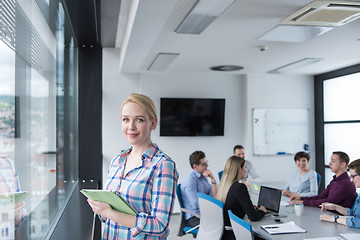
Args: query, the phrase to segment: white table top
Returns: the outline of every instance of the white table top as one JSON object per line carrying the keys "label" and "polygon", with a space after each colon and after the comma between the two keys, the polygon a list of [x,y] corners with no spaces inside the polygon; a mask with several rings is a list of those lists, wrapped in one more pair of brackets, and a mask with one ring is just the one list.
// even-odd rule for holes
{"label": "white table top", "polygon": [[[321,221],[320,221],[319,217],[322,213],[319,208],[313,207],[309,207],[305,206],[302,216],[295,216],[294,206],[281,206],[279,214],[284,214],[288,217],[280,218],[282,222],[286,222],[293,221],[299,226],[308,231],[305,233],[281,234],[277,235],[271,235],[261,228],[261,225],[273,224],[277,224],[273,216],[266,216],[262,219],[260,221],[254,222],[248,220],[251,224],[254,232],[260,235],[266,239],[279,239],[294,240],[310,238],[327,237],[333,237],[340,236],[341,233],[355,233],[360,234],[360,229],[350,228],[344,225]],[[333,213],[327,212],[325,212],[331,214]]]}

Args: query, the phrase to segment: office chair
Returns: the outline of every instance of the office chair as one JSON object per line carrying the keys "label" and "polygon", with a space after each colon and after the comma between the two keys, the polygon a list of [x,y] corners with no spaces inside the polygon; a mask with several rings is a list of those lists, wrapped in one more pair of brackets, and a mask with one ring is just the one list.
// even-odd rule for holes
{"label": "office chair", "polygon": [[221,176],[222,178],[223,171],[220,171],[219,173],[218,171],[219,181],[221,181]]}
{"label": "office chair", "polygon": [[321,181],[321,176],[318,172],[317,175],[318,187],[320,187]]}
{"label": "office chair", "polygon": [[177,236],[182,236],[188,233],[193,235],[194,239],[195,238],[198,232],[198,229],[199,225],[193,228],[187,225],[187,222],[185,218],[185,212],[187,212],[199,218],[200,218],[200,215],[190,210],[184,208],[184,207],[181,195],[181,184],[178,184],[176,188],[176,194],[179,202],[181,213],[181,220],[179,230]]}
{"label": "office chair", "polygon": [[240,218],[234,214],[233,214],[231,210],[228,210],[228,214],[230,219],[232,229],[236,239],[247,240],[252,240],[254,239],[252,231],[252,227],[251,224]]}
{"label": "office chair", "polygon": [[200,213],[201,214],[199,230],[197,236],[196,240],[217,240],[221,239],[223,232],[224,227],[223,214],[223,204],[221,201],[214,198],[208,195],[201,193],[196,194],[198,197]]}

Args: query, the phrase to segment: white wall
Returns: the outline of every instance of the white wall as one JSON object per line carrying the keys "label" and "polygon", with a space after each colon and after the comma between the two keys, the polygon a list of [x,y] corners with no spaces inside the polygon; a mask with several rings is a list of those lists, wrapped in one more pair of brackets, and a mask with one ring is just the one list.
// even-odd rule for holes
{"label": "white wall", "polygon": [[[189,73],[167,74],[161,73],[148,73],[137,76],[124,75],[119,73],[117,60],[118,52],[113,49],[103,49],[103,138],[104,172],[106,172],[109,162],[113,157],[128,146],[122,135],[120,125],[120,107],[122,103],[130,93],[137,92],[145,94],[152,98],[159,108],[160,97],[188,97],[211,98],[226,98],[225,115],[225,131],[223,137],[160,137],[158,128],[153,132],[152,140],[176,162],[181,181],[190,170],[188,158],[191,153],[196,150],[204,151],[209,161],[209,167],[216,176],[218,171],[222,170],[227,159],[232,153],[233,145],[242,144],[246,149],[247,159],[253,163],[262,180],[287,181],[296,167],[293,160],[293,156],[252,156],[252,134],[251,116],[253,108],[310,108],[310,153],[314,156],[314,116],[313,112],[314,98],[312,77],[306,76],[277,75],[263,74],[235,75],[213,72],[205,74]],[[315,160],[313,156],[310,162],[310,167],[314,170]]]}
{"label": "white wall", "polygon": [[253,108],[306,108],[310,109],[309,146],[311,158],[309,164],[311,169],[315,169],[315,158],[314,107],[314,85],[312,76],[279,75],[277,74],[249,74],[247,77],[247,116],[248,120],[245,144],[248,153],[247,158],[251,160],[262,180],[269,181],[287,181],[295,170],[296,166],[294,163],[293,156],[284,155],[274,156],[259,156],[249,155],[253,147],[253,142],[251,121]]}

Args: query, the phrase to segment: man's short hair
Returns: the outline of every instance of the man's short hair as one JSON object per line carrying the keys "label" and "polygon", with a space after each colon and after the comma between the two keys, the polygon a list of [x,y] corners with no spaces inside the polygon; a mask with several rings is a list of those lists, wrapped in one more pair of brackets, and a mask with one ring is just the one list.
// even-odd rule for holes
{"label": "man's short hair", "polygon": [[204,158],[205,158],[205,153],[201,151],[197,151],[193,152],[190,156],[189,159],[189,161],[192,169],[194,164],[198,165],[202,162],[200,160]]}
{"label": "man's short hair", "polygon": [[234,154],[236,150],[239,149],[243,149],[245,148],[241,145],[236,145],[235,147],[234,145],[233,152]]}
{"label": "man's short hair", "polygon": [[360,159],[358,159],[353,161],[349,164],[348,168],[350,169],[354,169],[357,174],[360,174]]}
{"label": "man's short hair", "polygon": [[338,156],[340,160],[340,164],[341,163],[345,162],[347,167],[348,163],[349,165],[350,160],[349,156],[344,152],[340,151],[336,151],[331,154],[334,154],[338,155]]}

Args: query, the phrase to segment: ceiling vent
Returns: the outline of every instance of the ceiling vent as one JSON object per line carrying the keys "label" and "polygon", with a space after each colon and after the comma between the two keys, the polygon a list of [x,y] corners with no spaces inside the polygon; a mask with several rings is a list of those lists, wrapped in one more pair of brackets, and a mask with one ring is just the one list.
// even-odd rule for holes
{"label": "ceiling vent", "polygon": [[346,1],[326,1],[318,0],[309,4],[287,17],[281,21],[281,24],[302,25],[330,26],[340,26],[350,22],[360,17],[360,2]]}

